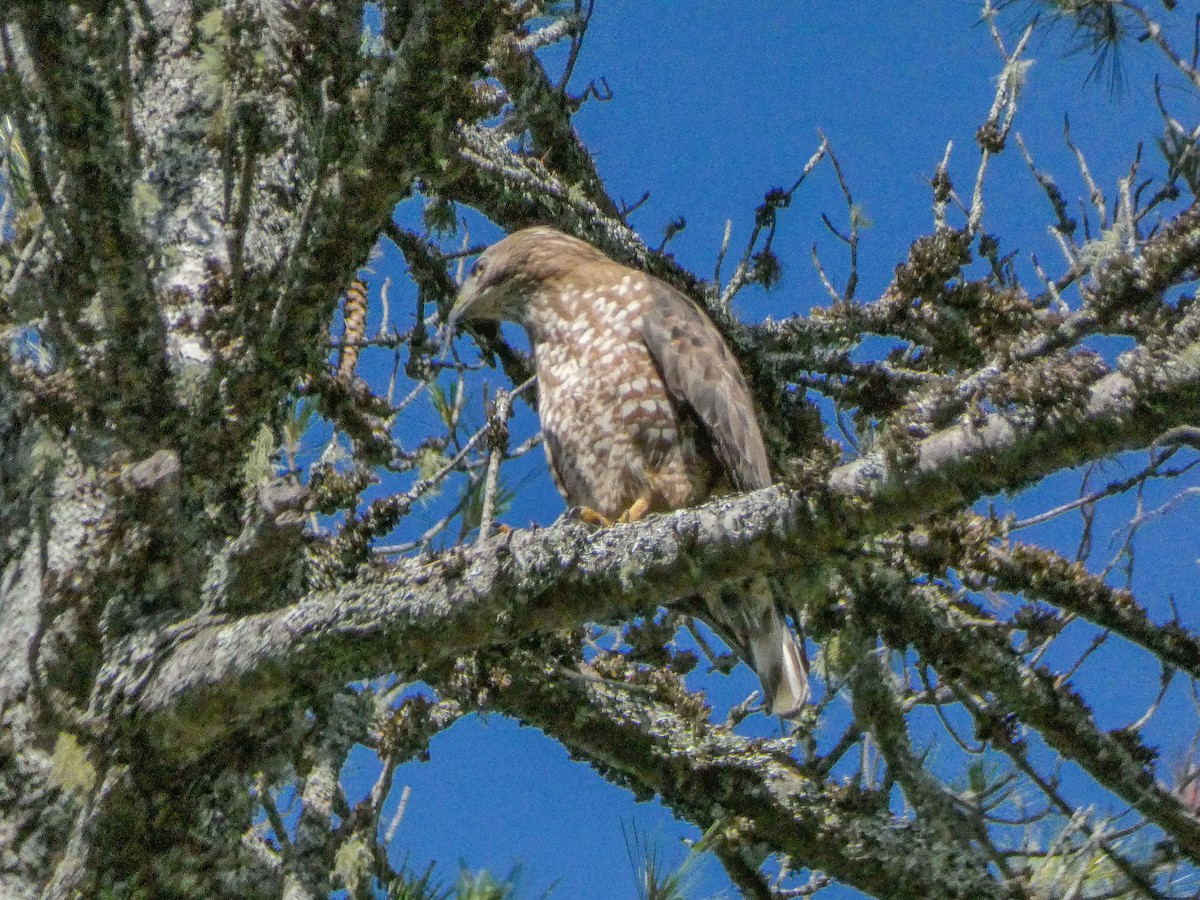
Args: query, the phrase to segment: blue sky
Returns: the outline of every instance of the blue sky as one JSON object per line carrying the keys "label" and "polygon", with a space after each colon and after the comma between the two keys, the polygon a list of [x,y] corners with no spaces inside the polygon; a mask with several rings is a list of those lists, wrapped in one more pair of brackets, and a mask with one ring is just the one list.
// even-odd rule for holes
{"label": "blue sky", "polygon": [[[603,76],[614,93],[611,102],[589,102],[574,120],[613,196],[631,202],[649,190],[650,198],[630,220],[653,247],[670,219],[685,216],[688,227],[668,246],[680,263],[710,278],[727,219],[733,222],[732,256],[744,246],[764,191],[793,183],[825,132],[870,226],[861,237],[858,297],[878,297],[913,239],[932,230],[930,178],[952,139],[951,176],[960,195],[969,196],[979,159],[973,136],[992,103],[1000,59],[974,2],[846,3],[833,0],[663,3],[599,0],[575,78],[575,89]],[[462,720],[432,742],[430,762],[407,764],[395,777],[412,795],[391,852],[419,869],[433,859],[450,880],[461,863],[501,875],[522,864],[522,897],[536,897],[556,882],[552,897],[598,900],[636,896],[621,825],[660,835],[667,860],[683,859],[681,839],[698,834],[654,803],[638,804],[535,730],[495,716]],[[1061,28],[1036,33],[1026,57],[1035,60],[1016,123],[1039,167],[1052,173],[1069,200],[1088,194],[1062,135],[1065,115],[1099,185],[1112,192],[1141,140],[1147,142],[1143,172],[1154,175],[1166,169],[1151,145],[1162,129],[1148,85],[1158,59],[1143,45],[1127,48],[1124,90],[1112,94],[1104,80],[1085,84],[1091,57],[1065,55],[1071,33]],[[828,301],[809,256],[815,243],[826,270],[840,287],[848,273],[845,249],[821,224],[821,212],[843,228],[848,214],[831,167],[822,164],[783,213],[775,247],[784,265],[784,281],[772,291],[747,289],[736,307],[745,319],[801,314]],[[1029,275],[1031,251],[1052,274],[1062,272],[1061,255],[1047,233],[1050,210],[1014,144],[993,163],[985,191],[985,227],[1017,251],[1019,271]],[[1174,517],[1149,528],[1140,542],[1135,587],[1157,617],[1167,618],[1169,593],[1190,599],[1200,541]],[[1159,674],[1114,642],[1081,670],[1106,728],[1128,723],[1157,689]],[[505,476],[519,495],[503,519],[515,527],[553,521],[563,510],[539,452],[511,464]],[[1179,688],[1150,731],[1167,751],[1180,752],[1196,729],[1189,697]],[[1076,497],[1077,474],[1054,478],[1011,504],[1023,516]],[[1022,534],[1074,554],[1078,517]],[[717,863],[708,861],[698,871],[692,897],[735,896]],[[386,252],[376,264],[374,286],[390,275],[395,306],[412,293],[395,254]],[[366,752],[353,755],[343,776],[350,791],[365,790],[378,765]],[[1131,510],[1119,502],[1097,522],[1097,562]],[[1181,119],[1196,118],[1195,99],[1168,77],[1165,95]],[[737,700],[755,686],[744,668],[736,676],[705,688]],[[1094,633],[1080,626],[1050,660],[1065,665]],[[414,408],[403,428],[417,435],[437,420],[432,408]],[[1086,780],[1067,771],[1068,786],[1085,802],[1096,800]],[[1147,509],[1179,490],[1178,482],[1151,488]],[[521,408],[514,425],[519,434],[537,428],[533,414]],[[433,506],[404,526],[414,532],[437,516]],[[1019,16],[1004,18],[1009,47],[1017,40]],[[1132,460],[1109,467],[1099,484],[1132,469]],[[821,895],[836,900],[860,895],[837,887]],[[563,55],[560,48],[545,55],[553,75]],[[493,239],[500,232],[478,225],[474,238]],[[492,385],[504,385],[501,374],[487,373]],[[401,209],[397,217],[409,221],[416,211]]]}

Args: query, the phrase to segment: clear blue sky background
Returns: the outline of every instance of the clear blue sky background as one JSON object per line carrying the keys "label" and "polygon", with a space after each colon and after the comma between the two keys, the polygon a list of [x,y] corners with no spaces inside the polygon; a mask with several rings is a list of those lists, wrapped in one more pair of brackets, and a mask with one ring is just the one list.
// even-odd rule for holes
{"label": "clear blue sky background", "polygon": [[[873,224],[861,237],[859,298],[878,297],[913,239],[932,230],[930,180],[949,140],[954,140],[951,174],[959,194],[969,198],[979,158],[973,137],[992,103],[1000,60],[974,2],[847,3],[835,0],[663,3],[599,0],[574,82],[576,90],[604,75],[615,96],[609,103],[589,102],[575,120],[614,196],[632,202],[649,190],[651,197],[631,221],[653,247],[668,220],[684,215],[688,227],[669,247],[683,265],[710,278],[727,218],[733,222],[732,256],[744,246],[764,191],[793,183],[825,131],[857,202]],[[680,839],[698,835],[654,803],[638,804],[538,732],[498,717],[463,719],[433,742],[430,762],[406,765],[395,782],[411,788],[411,800],[391,852],[421,869],[431,859],[450,880],[460,864],[504,875],[518,862],[524,869],[521,897],[536,897],[556,882],[552,897],[595,900],[636,896],[621,825],[659,836],[668,862],[684,858]],[[1159,175],[1166,169],[1151,145],[1161,128],[1147,80],[1159,61],[1149,48],[1132,44],[1125,58],[1125,88],[1111,94],[1104,79],[1085,85],[1091,56],[1064,57],[1071,33],[1061,28],[1037,33],[1026,57],[1035,60],[1016,125],[1041,168],[1052,172],[1069,200],[1088,196],[1061,132],[1065,114],[1099,184],[1112,195],[1140,140],[1148,143],[1144,172]],[[839,288],[847,274],[845,249],[820,223],[822,211],[843,228],[848,215],[831,168],[822,164],[783,213],[775,245],[786,275],[775,291],[744,291],[737,312],[747,319],[803,313],[828,301],[809,259],[814,244]],[[1031,251],[1056,275],[1064,265],[1046,230],[1052,214],[1013,142],[993,164],[986,191],[985,228],[1001,237],[1027,275]],[[1193,601],[1198,538],[1177,517],[1145,532],[1135,586],[1157,617],[1165,617],[1168,592]],[[1081,670],[1106,728],[1134,720],[1158,686],[1158,671],[1114,644]],[[563,509],[538,453],[512,464],[505,475],[519,496],[504,520],[516,527],[553,521]],[[1180,752],[1194,732],[1195,711],[1180,687],[1150,731],[1169,752]],[[1064,474],[1015,502],[1024,515],[1074,498],[1079,478]],[[374,284],[390,275],[394,310],[412,293],[396,254],[384,251]],[[735,896],[717,863],[700,866],[691,897]],[[1079,525],[1075,519],[1022,534],[1073,553]],[[352,795],[368,789],[378,764],[364,751],[353,756],[343,776]],[[1117,504],[1097,525],[1098,562],[1131,507]],[[710,690],[738,700],[755,686],[745,669]],[[1195,99],[1168,77],[1166,95],[1184,117],[1195,114]],[[431,407],[414,408],[403,428],[418,435],[437,421]],[[1086,780],[1067,770],[1067,787],[1089,802],[1101,802]],[[1082,628],[1053,659],[1063,665],[1092,635]],[[1177,482],[1149,494],[1148,509],[1181,487]],[[437,517],[432,508],[407,526],[407,537]],[[1019,16],[1009,15],[1005,35],[1010,47],[1017,40]],[[521,410],[516,428],[528,432],[537,422]],[[561,48],[545,54],[553,75],[563,56]],[[499,231],[478,226],[472,238],[492,240]],[[840,899],[860,895],[836,887],[821,896]],[[413,222],[417,212],[402,208],[397,217]],[[759,717],[753,731],[772,727]],[[1115,466],[1099,482],[1120,476]]]}

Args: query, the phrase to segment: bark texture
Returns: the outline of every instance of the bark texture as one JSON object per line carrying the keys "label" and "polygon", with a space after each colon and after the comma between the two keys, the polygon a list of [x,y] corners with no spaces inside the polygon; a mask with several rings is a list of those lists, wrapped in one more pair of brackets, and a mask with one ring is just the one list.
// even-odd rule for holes
{"label": "bark texture", "polygon": [[[388,867],[382,810],[397,766],[426,752],[430,738],[463,715],[490,709],[534,725],[639,798],[653,796],[698,827],[747,897],[798,896],[767,873],[770,855],[884,898],[1064,897],[1045,864],[1097,861],[1113,896],[1171,896],[1172,867],[1200,861],[1196,792],[1167,771],[1137,726],[1105,731],[1067,672],[1047,667],[1040,648],[1078,618],[1131,642],[1169,679],[1200,677],[1200,638],[1184,621],[1155,622],[1139,599],[1076,560],[1010,538],[1011,520],[979,512],[979,501],[1118,454],[1149,453],[1142,473],[1081,498],[1075,509],[1145,485],[1200,445],[1200,312],[1189,293],[1200,274],[1200,210],[1182,164],[1154,196],[1124,192],[1096,241],[1078,241],[1048,187],[1068,261],[1060,277],[1027,289],[1003,268],[974,203],[951,225],[946,165],[934,178],[934,231],[918,239],[879,298],[856,300],[853,287],[811,315],[747,327],[731,318],[728,301],[747,283],[771,283],[775,218],[801,183],[763,198],[753,239],[727,283],[706,284],[637,238],[570,122],[585,97],[567,90],[589,15],[515,0],[384,0],[379,27],[364,30],[361,8],[302,0],[163,0],[82,6],[54,0],[13,0],[0,8],[0,109],[9,133],[0,293],[0,897],[324,897],[339,886],[362,898],[403,876]],[[517,389],[494,402],[484,429],[464,437],[465,367],[445,362],[433,331],[456,290],[450,238],[462,204],[508,229],[549,221],[666,280],[706,307],[742,360],[768,429],[782,484],[600,532],[568,517],[548,528],[492,532],[501,463],[536,446],[510,447],[507,420]],[[706,593],[762,591],[784,599],[820,650],[824,697],[785,739],[752,739],[738,729],[751,705],[726,710],[725,722],[683,683],[698,659],[670,642]],[[361,289],[339,337],[338,299],[382,235],[402,252],[417,295],[409,331],[368,334]],[[911,716],[948,707],[975,729],[963,753],[1006,759],[1008,776],[964,789],[938,779],[912,744]],[[1063,797],[1053,767],[1064,760],[1158,831],[1153,852],[1137,852]],[[1062,827],[1038,853],[1013,850],[994,800],[1020,779]],[[290,444],[299,397],[346,440],[348,460],[298,465]],[[465,483],[460,506],[392,554],[378,546],[426,497]],[[337,777],[356,743],[377,751],[385,769],[370,797],[351,807]],[[979,142],[982,164],[1005,148],[1016,98],[1003,77]],[[519,386],[532,370],[497,330],[481,327],[471,338]],[[805,389],[851,412],[857,445],[835,445]],[[446,428],[411,442],[401,436],[415,396],[432,396]],[[395,353],[386,388],[355,375],[359,351]],[[433,698],[346,684],[387,675],[432,686]],[[848,695],[851,725],[818,747],[826,706]],[[567,71],[552,79],[535,51],[559,40],[571,45]],[[855,350],[871,335],[894,337],[904,350],[865,364]],[[1081,343],[1093,335],[1122,335],[1131,348],[1108,362]],[[286,825],[272,798],[287,783],[299,794],[299,821]],[[391,221],[403,201],[424,204],[424,231]],[[387,496],[364,500],[375,477],[400,478]],[[851,750],[880,761],[848,777]],[[1164,55],[1194,85],[1186,55]]]}

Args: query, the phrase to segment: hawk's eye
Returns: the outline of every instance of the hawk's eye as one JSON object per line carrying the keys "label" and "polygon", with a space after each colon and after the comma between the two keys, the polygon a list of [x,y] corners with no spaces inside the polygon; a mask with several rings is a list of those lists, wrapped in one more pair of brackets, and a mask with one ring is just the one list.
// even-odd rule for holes
{"label": "hawk's eye", "polygon": [[473,264],[469,272],[469,278],[480,278],[485,272],[487,267],[485,259],[479,258]]}

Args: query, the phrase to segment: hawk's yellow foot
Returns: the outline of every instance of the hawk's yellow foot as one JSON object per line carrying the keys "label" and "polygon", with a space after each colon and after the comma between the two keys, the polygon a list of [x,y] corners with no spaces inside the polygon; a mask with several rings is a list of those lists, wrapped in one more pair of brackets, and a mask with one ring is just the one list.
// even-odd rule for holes
{"label": "hawk's yellow foot", "polygon": [[616,521],[619,523],[629,523],[636,522],[645,517],[650,510],[650,502],[644,497],[639,497]]}
{"label": "hawk's yellow foot", "polygon": [[579,520],[587,524],[603,527],[611,527],[615,524],[614,520],[604,515],[592,508],[587,506],[574,508],[572,512]]}

